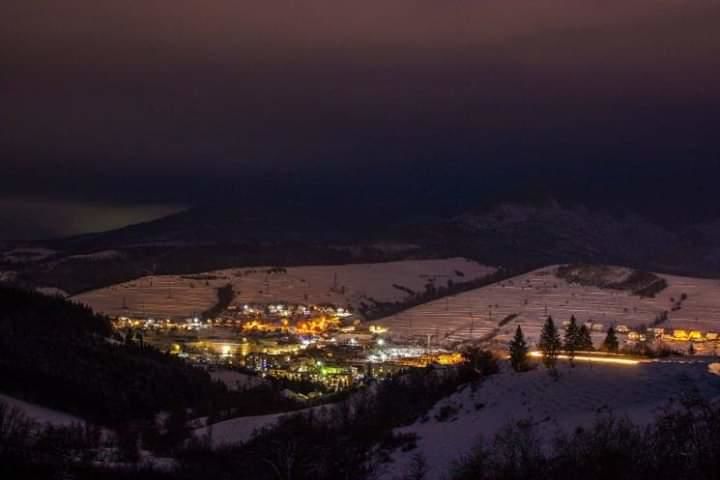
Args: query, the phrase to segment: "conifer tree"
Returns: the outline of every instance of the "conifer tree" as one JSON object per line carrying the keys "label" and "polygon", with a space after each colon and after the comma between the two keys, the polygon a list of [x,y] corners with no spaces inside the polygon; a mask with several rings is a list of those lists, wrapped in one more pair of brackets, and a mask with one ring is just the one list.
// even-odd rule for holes
{"label": "conifer tree", "polygon": [[579,348],[579,329],[574,315],[572,315],[569,323],[566,328],[564,338],[564,348],[569,358],[570,364],[574,368],[574,359],[575,353]]}
{"label": "conifer tree", "polygon": [[559,334],[551,316],[548,316],[542,330],[538,346],[542,353],[543,361],[544,366],[552,371],[555,370],[558,354],[561,347],[561,342]]}
{"label": "conifer tree", "polygon": [[585,325],[581,325],[579,329],[578,334],[579,339],[578,342],[578,350],[585,351],[590,351],[594,349],[590,331]]}
{"label": "conifer tree", "polygon": [[619,349],[619,343],[613,327],[610,327],[607,332],[606,338],[605,339],[603,345],[604,350],[609,351],[607,352],[617,353]]}
{"label": "conifer tree", "polygon": [[518,372],[527,370],[527,361],[528,347],[526,342],[520,325],[518,324],[515,335],[509,346],[510,355],[512,368]]}

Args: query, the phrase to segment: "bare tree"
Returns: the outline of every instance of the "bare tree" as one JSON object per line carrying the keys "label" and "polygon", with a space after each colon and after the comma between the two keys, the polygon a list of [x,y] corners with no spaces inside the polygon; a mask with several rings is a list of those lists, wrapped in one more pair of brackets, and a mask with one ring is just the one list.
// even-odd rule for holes
{"label": "bare tree", "polygon": [[264,458],[263,461],[270,466],[275,476],[279,480],[292,480],[294,469],[297,463],[297,445],[295,440],[288,440],[284,442],[277,442],[271,458]]}
{"label": "bare tree", "polygon": [[416,453],[411,459],[409,467],[407,472],[402,478],[402,480],[425,480],[426,477],[429,470],[426,458],[422,453]]}
{"label": "bare tree", "polygon": [[0,402],[0,456],[13,449],[19,448],[27,443],[32,425],[32,422],[26,418],[24,414],[17,408],[12,408],[4,402]]}

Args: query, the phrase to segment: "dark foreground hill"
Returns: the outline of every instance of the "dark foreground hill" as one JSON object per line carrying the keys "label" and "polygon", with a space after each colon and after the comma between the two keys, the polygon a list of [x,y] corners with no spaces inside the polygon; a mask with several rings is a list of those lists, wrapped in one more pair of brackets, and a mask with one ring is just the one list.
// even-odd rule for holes
{"label": "dark foreground hill", "polygon": [[188,366],[178,359],[138,345],[126,345],[110,340],[111,331],[108,319],[94,313],[86,307],[36,293],[0,287],[0,377],[2,381],[0,391],[107,425],[134,419],[148,418],[160,410],[171,410],[205,404],[206,400],[223,393],[224,389],[221,385],[213,383],[206,372]]}
{"label": "dark foreground hill", "polygon": [[214,382],[205,370],[190,366],[182,360],[144,345],[136,334],[131,341],[111,332],[109,320],[85,307],[59,298],[17,289],[0,287],[0,392],[32,402],[57,409],[104,426],[120,426],[130,422],[147,422],[160,412],[191,412],[196,416],[208,415],[223,416],[260,414],[296,409],[296,403],[281,396],[279,385],[240,393],[228,390],[223,383]]}

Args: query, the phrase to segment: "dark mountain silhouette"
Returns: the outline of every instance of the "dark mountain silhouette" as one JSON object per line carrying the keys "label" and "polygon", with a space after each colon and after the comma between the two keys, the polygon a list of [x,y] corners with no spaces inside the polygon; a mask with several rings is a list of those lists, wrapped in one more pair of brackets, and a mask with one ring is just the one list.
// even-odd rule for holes
{"label": "dark mountain silhouette", "polygon": [[324,264],[387,261],[407,258],[465,256],[487,264],[508,266],[515,270],[555,263],[576,263],[619,264],[648,270],[691,275],[720,276],[720,221],[664,225],[632,212],[622,215],[580,206],[565,206],[549,201],[529,205],[507,204],[451,215],[434,212],[422,217],[409,215],[403,206],[369,208],[366,204],[349,202],[341,197],[337,202],[326,198],[304,203],[270,203],[261,209],[224,204],[199,207],[161,219],[108,232],[32,244],[52,249],[55,253],[35,261],[0,263],[0,271],[19,284],[33,286],[54,286],[73,293],[131,279],[150,273],[189,273],[236,266]]}

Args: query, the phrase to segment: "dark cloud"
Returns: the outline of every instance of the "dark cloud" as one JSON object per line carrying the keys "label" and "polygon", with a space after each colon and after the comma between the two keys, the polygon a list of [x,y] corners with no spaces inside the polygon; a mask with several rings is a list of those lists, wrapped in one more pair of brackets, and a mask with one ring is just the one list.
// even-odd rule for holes
{"label": "dark cloud", "polygon": [[[408,191],[427,188],[411,184],[417,172],[427,172],[423,186],[441,178],[451,183],[437,188],[447,193],[459,178],[483,183],[488,177],[514,191],[513,179],[532,169],[578,175],[570,161],[587,165],[588,179],[623,170],[616,164],[641,161],[657,164],[720,161],[716,127],[720,122],[720,1],[592,0],[449,1],[411,0],[351,2],[320,0],[305,2],[153,0],[137,3],[79,0],[63,2],[9,0],[0,16],[0,55],[4,66],[0,79],[0,154],[6,170],[0,185],[5,195],[39,195],[85,201],[133,204],[194,203],[272,174],[276,183],[292,187],[347,179],[367,188],[387,176],[389,185],[406,181]],[[540,188],[548,175],[537,175]]]}

